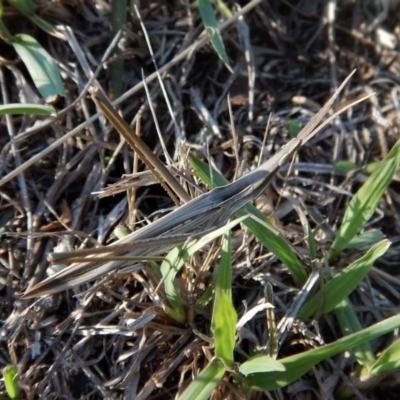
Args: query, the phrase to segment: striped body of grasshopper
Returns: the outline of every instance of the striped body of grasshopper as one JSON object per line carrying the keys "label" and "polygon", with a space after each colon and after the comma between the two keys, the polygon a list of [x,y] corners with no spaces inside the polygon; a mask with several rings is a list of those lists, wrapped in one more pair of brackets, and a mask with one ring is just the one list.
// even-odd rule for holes
{"label": "striped body of grasshopper", "polygon": [[[133,259],[140,258],[144,259],[163,254],[190,237],[201,232],[217,228],[226,223],[233,213],[242,208],[255,199],[266,189],[277,172],[295,153],[300,147],[337,116],[338,112],[334,114],[323,123],[320,122],[329,109],[340,92],[351,76],[350,75],[324,106],[310,121],[302,130],[297,137],[286,144],[274,155],[270,159],[254,170],[232,183],[222,187],[216,188],[184,204],[162,218],[132,233],[108,246],[97,249],[77,250],[67,254],[69,258],[86,256],[83,261],[76,262],[31,288],[22,296],[26,298],[51,294],[62,291],[98,278],[125,266],[132,265]],[[61,256],[54,253],[51,261],[60,260]],[[365,99],[361,99],[346,107],[348,108]]]}

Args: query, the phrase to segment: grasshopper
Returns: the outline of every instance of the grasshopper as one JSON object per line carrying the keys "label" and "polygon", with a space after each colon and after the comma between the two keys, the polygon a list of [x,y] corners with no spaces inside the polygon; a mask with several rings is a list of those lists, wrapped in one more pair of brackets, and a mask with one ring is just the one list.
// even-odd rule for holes
{"label": "grasshopper", "polygon": [[[53,253],[49,261],[59,261],[64,258],[74,259],[78,261],[28,289],[22,297],[27,298],[53,294],[96,279],[123,267],[131,265],[133,261],[149,259],[169,251],[178,244],[205,231],[215,229],[225,224],[234,212],[244,207],[264,192],[279,169],[290,160],[299,148],[335,118],[343,109],[333,114],[324,122],[319,124],[333,104],[338,95],[355,71],[352,72],[322,108],[299,133],[298,137],[291,140],[267,161],[257,168],[234,182],[225,186],[216,188],[176,208],[173,212],[111,244],[97,249],[77,250],[65,254]],[[97,105],[104,106],[105,100],[96,90],[92,95]],[[347,106],[346,109],[364,100],[364,97]],[[149,149],[140,148],[140,152],[144,157]],[[185,203],[187,194],[183,193],[181,198]],[[157,174],[162,174],[159,169]]]}

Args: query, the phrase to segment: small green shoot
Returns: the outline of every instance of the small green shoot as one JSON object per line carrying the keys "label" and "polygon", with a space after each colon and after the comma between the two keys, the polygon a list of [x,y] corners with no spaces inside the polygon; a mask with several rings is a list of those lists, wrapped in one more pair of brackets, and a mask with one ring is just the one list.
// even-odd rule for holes
{"label": "small green shoot", "polygon": [[288,119],[288,123],[289,133],[290,138],[296,138],[299,133],[301,130],[301,128],[299,124],[296,120],[292,119]]}
{"label": "small green shoot", "polygon": [[4,367],[2,371],[3,373],[3,377],[7,394],[11,400],[16,400],[20,399],[20,389],[19,385],[18,372],[17,368],[11,365]]}
{"label": "small green shoot", "polygon": [[215,17],[214,12],[209,0],[197,0],[197,3],[200,14],[207,33],[210,39],[211,43],[219,57],[231,73],[233,72],[232,67],[230,66],[228,58],[217,21]]}
{"label": "small green shoot", "polygon": [[249,376],[249,375],[257,373],[275,372],[281,372],[286,371],[286,367],[280,362],[270,357],[261,354],[257,354],[248,360],[239,367],[239,372],[245,376]]}
{"label": "small green shoot", "polygon": [[7,115],[5,114],[13,115],[17,114],[36,115],[41,115],[54,116],[56,115],[56,111],[53,107],[45,105],[31,104],[11,103],[13,104],[0,105],[0,115]]}
{"label": "small green shoot", "polygon": [[55,34],[55,31],[52,25],[51,25],[37,15],[35,13],[35,4],[33,0],[9,0],[8,2],[20,11],[23,15],[29,19],[41,29],[47,33],[53,35]]}
{"label": "small green shoot", "polygon": [[371,374],[379,374],[388,371],[400,368],[400,339],[398,339],[392,343],[378,358],[371,368],[370,371]]}
{"label": "small green shoot", "polygon": [[214,390],[221,380],[226,370],[224,365],[219,359],[214,359],[189,385],[182,395],[177,400],[208,400]]}
{"label": "small green shoot", "polygon": [[12,44],[18,54],[26,66],[36,86],[47,103],[55,102],[59,96],[66,96],[65,90],[62,81],[58,68],[53,59],[35,39],[28,35],[24,34],[18,34],[13,37]]}
{"label": "small green shoot", "polygon": [[175,281],[175,277],[182,267],[188,257],[187,248],[186,249],[183,244],[176,247],[168,253],[161,265],[160,271],[164,280],[164,289],[168,303],[165,307],[166,313],[172,318],[181,323],[186,322],[186,317],[180,293],[179,287]]}
{"label": "small green shoot", "polygon": [[237,313],[232,302],[232,295],[231,291],[232,285],[231,243],[231,236],[229,231],[223,237],[222,251],[220,263],[215,273],[215,289],[211,329],[214,335],[215,349],[215,355],[224,362],[228,368],[234,363],[233,355],[236,338]]}
{"label": "small green shoot", "polygon": [[[325,292],[323,296],[324,305],[322,311],[323,313],[327,313],[331,311],[355,289],[361,281],[368,273],[376,260],[386,252],[390,245],[389,240],[383,240],[371,248],[366,254],[336,275],[325,285]],[[321,302],[321,293],[319,292],[309,301],[303,306],[299,314],[299,318],[304,320],[310,317],[315,313]]]}
{"label": "small green shoot", "polygon": [[386,158],[382,160],[357,193],[355,194],[346,210],[341,227],[329,254],[329,261],[334,261],[341,251],[347,248],[352,239],[363,229],[366,223],[371,217],[375,211],[386,189],[390,183],[400,163],[400,140],[392,149]]}
{"label": "small green shoot", "polygon": [[3,5],[1,1],[0,2],[0,38],[7,43],[10,44],[13,38],[11,34],[8,30],[4,24],[2,20],[3,14]]}
{"label": "small green shoot", "polygon": [[34,14],[35,10],[35,4],[33,0],[9,0],[8,2],[15,7],[23,14],[27,16],[30,15]]}
{"label": "small green shoot", "polygon": [[[345,174],[359,170],[359,166],[356,164],[352,162],[343,160],[344,161],[340,161],[335,164],[335,171]],[[378,167],[379,163],[380,162],[372,162],[368,164],[360,171],[360,172],[364,174],[369,175]]]}
{"label": "small green shoot", "polygon": [[345,174],[352,172],[353,172],[359,169],[359,166],[356,164],[352,162],[345,160],[343,160],[338,162],[334,165],[335,171],[340,173]]}
{"label": "small green shoot", "polygon": [[[24,63],[30,74],[37,88],[47,103],[55,102],[59,96],[65,97],[66,94],[58,68],[56,64],[52,58],[40,44],[32,37],[25,34],[11,35],[1,19],[3,15],[3,6],[0,1],[0,37],[7,43],[12,45]],[[23,14],[30,19],[40,27],[50,34],[54,33],[53,27],[39,17],[34,14],[35,9],[35,5],[33,1],[13,0],[9,2],[13,5]],[[42,114],[46,111],[38,111],[33,114]]]}
{"label": "small green shoot", "polygon": [[362,233],[352,239],[349,243],[347,247],[347,249],[355,249],[359,250],[362,249],[366,249],[373,245],[384,238],[384,236],[380,230],[371,230]]}
{"label": "small green shoot", "polygon": [[[335,314],[340,326],[341,330],[345,336],[360,331],[362,328],[362,326],[353,307],[348,298],[345,298],[335,309]],[[372,348],[368,342],[364,342],[354,347],[353,352],[359,364],[367,368],[373,363],[375,359]]]}
{"label": "small green shoot", "polygon": [[[286,369],[281,372],[277,371],[253,374],[246,377],[245,382],[250,389],[263,391],[274,390],[284,387],[300,378],[318,363],[328,358],[345,351],[367,341],[370,341],[395,329],[400,325],[400,315],[396,315],[358,332],[344,337],[330,344],[305,352],[278,360]],[[244,363],[241,368],[243,368],[246,363]]]}
{"label": "small green shoot", "polygon": [[224,226],[186,244],[175,247],[165,258],[160,269],[162,277],[164,281],[164,288],[168,304],[166,308],[166,313],[179,322],[185,322],[186,318],[180,293],[179,286],[175,283],[175,278],[188,258],[190,257],[208,243],[227,232],[239,223],[245,220],[247,216],[238,218],[228,223]]}

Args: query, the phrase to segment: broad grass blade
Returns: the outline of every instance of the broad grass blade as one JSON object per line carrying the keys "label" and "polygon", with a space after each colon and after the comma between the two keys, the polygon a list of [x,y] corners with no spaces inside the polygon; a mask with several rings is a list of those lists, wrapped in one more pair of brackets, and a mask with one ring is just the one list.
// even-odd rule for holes
{"label": "broad grass blade", "polygon": [[58,68],[56,64],[52,58],[33,37],[25,34],[18,34],[13,37],[12,44],[14,48],[26,66],[36,86],[47,103],[53,102],[60,96],[66,97],[66,94]]}
{"label": "broad grass blade", "polygon": [[400,163],[400,141],[398,141],[385,159],[380,162],[376,169],[354,196],[347,207],[339,232],[333,244],[328,258],[333,261],[341,251],[347,247],[353,238],[357,235],[374,213],[386,189],[390,183]]}
{"label": "broad grass blade", "polygon": [[2,369],[4,383],[6,390],[7,394],[11,400],[19,400],[20,398],[20,392],[21,392],[19,383],[18,370],[15,366],[10,365],[5,367]]}
{"label": "broad grass blade", "polygon": [[165,311],[173,318],[177,320],[181,323],[185,321],[185,316],[179,288],[175,281],[176,276],[188,259],[205,245],[211,241],[222,235],[227,234],[233,227],[247,218],[247,216],[233,220],[224,226],[207,234],[203,235],[198,239],[192,241],[186,245],[181,245],[173,249],[166,257],[160,268],[161,274],[164,281],[164,288],[167,300],[169,305]]}
{"label": "broad grass blade", "polygon": [[181,396],[179,396],[178,400],[208,400],[216,387],[222,379],[226,369],[223,363],[219,359],[214,359],[205,369],[192,381],[184,392]]}
{"label": "broad grass blade", "polygon": [[53,107],[45,105],[33,104],[9,103],[11,104],[1,105],[0,108],[0,115],[10,114],[14,115],[15,114],[42,115],[55,116],[57,113]]}
{"label": "broad grass blade", "polygon": [[282,371],[282,372],[286,370],[285,366],[280,362],[269,356],[261,355],[263,354],[257,354],[248,360],[239,367],[239,372],[245,376],[247,376],[251,374],[271,372],[278,371]]}
{"label": "broad grass blade", "polygon": [[363,278],[367,275],[377,258],[381,256],[386,252],[390,245],[390,241],[384,240],[374,246],[362,257],[340,272],[325,284],[325,292],[322,297],[321,293],[317,293],[312,299],[303,306],[299,314],[299,318],[304,320],[312,316],[316,311],[322,299],[324,304],[322,312],[327,313],[331,311],[355,289]]}
{"label": "broad grass blade", "polygon": [[[356,346],[366,341],[370,341],[395,329],[400,325],[400,315],[389,318],[370,327],[342,338],[330,344],[318,348],[278,360],[284,366],[286,370],[281,372],[270,372],[253,374],[245,378],[245,383],[250,389],[264,391],[275,390],[284,387],[300,378],[318,363],[326,359]],[[247,366],[244,362],[241,367]]]}
{"label": "broad grass blade", "polygon": [[[363,328],[355,311],[353,306],[348,298],[345,298],[341,303],[336,306],[334,311],[337,319],[339,323],[343,335],[348,335],[359,331]],[[357,360],[357,362],[367,368],[372,365],[375,359],[373,351],[368,341],[366,341],[354,347],[352,351]]]}
{"label": "broad grass blade", "polygon": [[227,367],[232,366],[234,360],[233,355],[236,339],[236,326],[238,317],[232,301],[232,273],[231,250],[231,236],[229,230],[224,236],[222,246],[222,251],[220,263],[215,273],[215,288],[213,310],[211,328],[214,336],[215,350],[215,355],[224,362]]}
{"label": "broad grass blade", "polygon": [[233,71],[231,66],[230,66],[228,58],[217,21],[215,17],[214,12],[209,0],[197,0],[198,8],[208,35],[213,46],[216,52],[225,65],[232,74]]}
{"label": "broad grass blade", "polygon": [[381,354],[372,367],[370,371],[371,374],[377,374],[396,369],[400,368],[400,339],[398,339],[393,343]]}

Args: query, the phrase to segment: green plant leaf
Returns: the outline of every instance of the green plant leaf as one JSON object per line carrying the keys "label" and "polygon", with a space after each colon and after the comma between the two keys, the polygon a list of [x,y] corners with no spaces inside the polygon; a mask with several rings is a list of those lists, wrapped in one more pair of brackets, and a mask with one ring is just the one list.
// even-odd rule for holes
{"label": "green plant leaf", "polygon": [[215,349],[215,355],[224,362],[228,368],[234,363],[233,355],[236,339],[236,334],[237,314],[232,302],[232,293],[231,295],[232,279],[231,248],[231,236],[229,230],[223,237],[222,251],[220,263],[215,272],[215,289],[211,329],[214,335]]}
{"label": "green plant leaf", "polygon": [[379,164],[363,185],[353,197],[346,211],[338,234],[332,246],[329,256],[330,261],[334,260],[343,249],[347,248],[350,242],[355,236],[365,225],[375,211],[377,206],[387,187],[390,183],[397,169],[400,162],[400,141],[398,141],[385,159],[379,163]]}
{"label": "green plant leaf", "polygon": [[212,393],[215,388],[221,380],[226,370],[224,365],[219,359],[214,359],[190,384],[184,392],[177,400],[208,400]]}
{"label": "green plant leaf", "polygon": [[337,162],[334,166],[335,171],[345,174],[356,170],[360,167],[358,165],[350,161],[344,160]]}
{"label": "green plant leaf", "polygon": [[5,385],[6,391],[11,400],[16,400],[20,398],[20,390],[19,385],[18,372],[17,368],[11,365],[4,367],[2,371]]}
{"label": "green plant leaf", "polygon": [[164,283],[164,289],[169,304],[166,308],[166,313],[179,322],[184,322],[185,318],[179,287],[175,282],[175,277],[189,257],[202,248],[206,244],[227,232],[239,223],[245,220],[247,216],[238,218],[226,224],[222,227],[207,234],[198,239],[193,240],[186,245],[182,244],[174,248],[170,252],[165,258],[160,269]]}
{"label": "green plant leaf", "polygon": [[380,230],[374,229],[376,230],[372,230],[365,232],[364,232],[357,236],[352,239],[349,243],[347,247],[347,249],[357,249],[359,250],[366,247],[369,247],[376,243],[384,238],[384,236]]}
{"label": "green plant leaf", "polygon": [[400,368],[400,339],[398,339],[392,343],[379,357],[373,365],[370,371],[371,374],[377,374],[396,369]]}
{"label": "green plant leaf", "polygon": [[164,282],[164,288],[168,302],[168,305],[165,310],[167,314],[179,322],[184,323],[186,319],[185,311],[184,310],[179,288],[175,281],[175,277],[188,257],[186,248],[184,248],[184,244],[181,244],[170,251],[162,263],[160,268]]}
{"label": "green plant leaf", "polygon": [[53,107],[45,105],[13,103],[10,103],[12,104],[0,105],[0,115],[11,114],[19,114],[42,115],[49,115],[54,116],[57,114],[55,109]]}
{"label": "green plant leaf", "polygon": [[32,14],[34,15],[29,16],[29,19],[41,29],[45,32],[51,35],[56,35],[56,31],[54,27],[36,14]]}
{"label": "green plant leaf", "polygon": [[239,372],[245,376],[249,376],[250,374],[259,373],[263,373],[277,371],[285,371],[286,369],[284,365],[280,362],[268,356],[261,354],[257,354],[242,364],[239,368]]}
{"label": "green plant leaf", "polygon": [[281,372],[277,371],[265,373],[259,373],[251,375],[245,378],[244,383],[252,390],[261,390],[263,391],[279,389],[293,382],[306,373],[318,363],[341,352],[345,351],[366,341],[370,341],[391,331],[400,326],[400,315],[395,316],[387,319],[354,334],[347,336],[327,345],[321,347],[279,360],[286,370]]}
{"label": "green plant leaf", "polygon": [[35,11],[35,4],[33,0],[8,0],[8,4],[9,3],[15,7],[23,14],[27,16],[32,15]]}
{"label": "green plant leaf", "polygon": [[212,3],[215,7],[223,16],[227,18],[231,18],[233,14],[232,12],[226,4],[221,0],[213,0]]}
{"label": "green plant leaf", "polygon": [[9,31],[4,24],[1,18],[2,18],[3,12],[3,5],[1,1],[0,2],[0,38],[6,42],[6,43],[10,44],[13,38],[13,37]]}
{"label": "green plant leaf", "polygon": [[327,313],[331,311],[353,291],[358,285],[361,280],[366,276],[376,260],[386,252],[391,243],[387,240],[383,240],[375,245],[362,257],[344,269],[336,275],[325,285],[323,297],[321,299],[321,292],[319,292],[309,301],[303,306],[299,314],[300,319],[305,320],[315,313],[322,300],[323,304],[322,312]]}
{"label": "green plant leaf", "polygon": [[[266,226],[250,218],[243,222],[264,246],[274,254],[289,270],[295,279],[301,283],[305,283],[307,279],[307,275],[301,262],[296,254],[296,252],[289,242],[273,229],[268,218],[254,206],[248,203],[247,208],[249,212],[267,225],[272,227],[268,230]],[[191,153],[187,156],[191,165],[195,171],[199,176],[211,189],[220,186],[224,186],[230,182],[215,170],[211,169],[212,176],[210,177],[210,167]],[[247,214],[242,211],[237,211],[235,214],[236,218]]]}
{"label": "green plant leaf", "polygon": [[51,35],[55,34],[54,27],[37,15],[35,13],[35,4],[33,0],[10,0],[9,2],[19,10],[24,16],[28,18],[41,29],[47,33],[51,34]]}
{"label": "green plant leaf", "polygon": [[200,307],[204,307],[212,301],[213,297],[213,293],[214,289],[213,285],[209,285],[200,297],[196,302],[196,305]]}
{"label": "green plant leaf", "polygon": [[289,135],[291,139],[296,138],[299,133],[301,130],[301,128],[297,121],[293,119],[288,119],[287,124],[288,122],[289,131]]}
{"label": "green plant leaf", "polygon": [[[335,167],[335,171],[345,174],[351,172],[355,171],[359,169],[358,165],[352,162],[344,160],[337,162],[334,167]],[[360,172],[364,174],[369,175],[379,166],[379,162],[372,162],[368,164],[360,171]]]}
{"label": "green plant leaf", "polygon": [[12,44],[18,54],[27,68],[36,86],[47,103],[55,102],[59,96],[64,96],[66,95],[65,91],[58,68],[51,56],[47,53],[35,39],[28,35],[22,34],[18,34],[13,37]]}
{"label": "green plant leaf", "polygon": [[[343,335],[348,335],[359,331],[363,328],[359,320],[349,299],[347,298],[337,305],[334,311],[339,323]],[[369,368],[375,360],[374,354],[370,344],[366,341],[354,347],[353,352],[359,364],[363,365],[364,367]]]}
{"label": "green plant leaf", "polygon": [[223,62],[230,72],[232,73],[233,71],[229,63],[228,57],[223,43],[222,38],[214,12],[209,0],[196,0],[201,17],[207,33],[214,48],[219,57]]}

